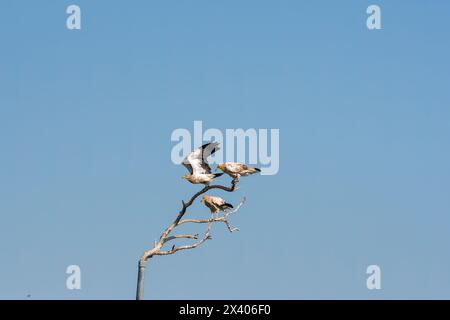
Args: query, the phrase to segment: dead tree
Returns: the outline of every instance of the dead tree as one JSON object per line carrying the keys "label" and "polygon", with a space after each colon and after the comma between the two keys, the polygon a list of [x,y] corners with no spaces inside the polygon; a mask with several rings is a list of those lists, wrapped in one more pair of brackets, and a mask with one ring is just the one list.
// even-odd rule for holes
{"label": "dead tree", "polygon": [[[144,252],[138,263],[138,276],[137,283],[136,300],[140,300],[143,298],[144,286],[144,276],[146,265],[149,259],[156,256],[170,255],[182,250],[193,249],[201,245],[206,241],[211,239],[210,233],[213,223],[217,222],[221,222],[225,224],[230,232],[238,231],[238,228],[233,227],[228,220],[230,214],[237,212],[245,201],[245,197],[235,209],[227,211],[223,215],[215,217],[211,214],[210,219],[201,219],[183,218],[187,210],[194,202],[198,197],[213,189],[220,189],[229,192],[234,192],[237,188],[238,179],[234,178],[231,182],[231,186],[213,185],[206,186],[191,197],[189,201],[187,202],[182,201],[182,207],[173,223],[167,227],[160,237],[158,241],[154,243],[153,248]],[[172,232],[176,227],[188,223],[208,224],[204,236],[200,238],[198,234],[179,234],[171,235]],[[181,246],[172,245],[170,249],[163,250],[163,246],[169,242],[177,239],[191,239],[196,241],[190,244]]]}

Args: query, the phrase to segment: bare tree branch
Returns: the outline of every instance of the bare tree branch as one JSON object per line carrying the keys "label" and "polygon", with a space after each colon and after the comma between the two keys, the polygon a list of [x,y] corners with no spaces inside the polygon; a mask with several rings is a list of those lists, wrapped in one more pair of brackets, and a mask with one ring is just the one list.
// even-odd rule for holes
{"label": "bare tree branch", "polygon": [[[234,192],[237,188],[238,178],[233,178],[230,187],[219,185],[208,185],[203,188],[192,196],[188,202],[182,201],[182,207],[174,221],[167,227],[161,235],[158,241],[155,241],[153,248],[144,252],[139,261],[138,282],[136,296],[138,300],[142,298],[143,292],[144,274],[147,260],[154,256],[170,255],[179,251],[192,249],[196,248],[211,238],[210,234],[213,223],[218,222],[224,222],[230,232],[237,231],[240,229],[232,227],[228,221],[229,215],[238,211],[245,201],[245,197],[234,210],[228,210],[221,216],[214,217],[211,215],[209,219],[183,219],[184,216],[187,210],[194,202],[198,197],[213,189],[219,189],[228,192]],[[208,225],[204,235],[199,241],[198,239],[198,234],[179,234],[170,236],[171,232],[178,226],[187,222],[196,223],[208,223]],[[181,246],[173,245],[170,250],[162,250],[163,246],[168,242],[177,239],[189,239],[198,240],[194,243]]]}
{"label": "bare tree branch", "polygon": [[[164,232],[160,235],[159,241],[157,241],[152,249],[145,251],[140,260],[144,263],[146,261],[154,255],[160,255],[161,250],[164,244],[168,241],[175,239],[176,238],[167,239],[175,227],[179,225],[181,220],[185,214],[187,209],[191,206],[198,197],[207,192],[213,189],[220,189],[228,192],[232,192],[236,190],[238,179],[232,179],[230,187],[219,185],[208,185],[193,195],[188,202],[182,201],[182,207],[173,223],[166,228]],[[189,247],[194,245],[193,249],[199,245],[199,244],[195,243],[189,246],[179,247],[177,251],[191,248]],[[200,240],[202,241],[198,241],[202,243],[205,241]],[[185,249],[179,249],[183,247]],[[170,250],[164,252],[170,252]]]}
{"label": "bare tree branch", "polygon": [[193,239],[197,240],[198,238],[198,234],[193,235],[191,234],[179,234],[181,235],[176,235],[170,236],[165,239],[165,243],[172,240],[185,238],[186,239]]}
{"label": "bare tree branch", "polygon": [[178,226],[179,225],[186,223],[201,223],[218,222],[223,222],[223,217],[214,218],[212,217],[209,219],[195,219],[189,218],[183,219],[179,222]]}
{"label": "bare tree branch", "polygon": [[246,198],[244,197],[238,205],[237,207],[232,210],[227,210],[223,216],[216,217],[212,217],[212,215],[210,219],[196,219],[188,218],[180,220],[178,224],[179,225],[186,223],[200,223],[221,222],[225,223],[227,227],[230,232],[239,231],[239,229],[231,226],[231,225],[228,220],[229,215],[236,213],[245,202]]}
{"label": "bare tree branch", "polygon": [[178,247],[177,248],[174,244],[170,250],[166,251],[159,251],[154,255],[166,255],[173,254],[179,251],[189,249],[193,249],[204,243],[206,241],[211,239],[210,233],[212,225],[214,221],[210,221],[204,236],[202,239],[192,244]]}

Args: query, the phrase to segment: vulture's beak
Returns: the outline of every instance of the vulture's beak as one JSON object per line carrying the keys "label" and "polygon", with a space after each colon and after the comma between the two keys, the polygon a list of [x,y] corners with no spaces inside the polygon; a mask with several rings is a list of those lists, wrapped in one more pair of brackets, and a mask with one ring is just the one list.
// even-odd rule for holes
{"label": "vulture's beak", "polygon": [[184,175],[180,178],[185,179],[187,178],[186,175]]}

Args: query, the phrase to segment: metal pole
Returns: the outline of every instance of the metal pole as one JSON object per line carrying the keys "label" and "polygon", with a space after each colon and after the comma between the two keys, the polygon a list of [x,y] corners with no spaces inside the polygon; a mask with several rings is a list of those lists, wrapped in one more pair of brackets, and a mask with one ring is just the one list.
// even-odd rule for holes
{"label": "metal pole", "polygon": [[145,260],[140,259],[138,265],[138,276],[137,283],[136,300],[141,300],[143,299],[144,289],[144,277],[145,269],[147,261]]}

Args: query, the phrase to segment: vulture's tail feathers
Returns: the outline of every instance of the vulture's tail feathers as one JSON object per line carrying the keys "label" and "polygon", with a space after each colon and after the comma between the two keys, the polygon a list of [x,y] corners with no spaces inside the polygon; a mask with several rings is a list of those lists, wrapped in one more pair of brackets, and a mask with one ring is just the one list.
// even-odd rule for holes
{"label": "vulture's tail feathers", "polygon": [[222,205],[219,207],[223,210],[233,208],[233,205],[229,204],[230,203],[226,203]]}

